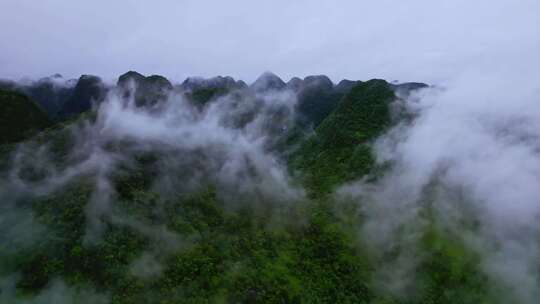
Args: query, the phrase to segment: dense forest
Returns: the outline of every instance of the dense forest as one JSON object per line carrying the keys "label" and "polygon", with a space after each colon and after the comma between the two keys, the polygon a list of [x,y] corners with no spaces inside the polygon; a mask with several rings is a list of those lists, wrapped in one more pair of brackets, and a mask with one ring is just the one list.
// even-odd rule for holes
{"label": "dense forest", "polygon": [[287,82],[267,72],[250,85],[230,77],[190,78],[177,85],[162,77],[129,72],[119,77],[117,84],[107,84],[98,77],[89,75],[65,82],[60,74],[29,83],[1,81],[0,188],[0,303],[468,303],[510,303],[514,292],[484,267],[484,254],[470,237],[482,232],[482,222],[465,202],[471,198],[442,182],[444,168],[413,190],[398,159],[385,157],[385,147],[399,144],[399,133],[420,120],[415,104],[420,95],[440,90],[421,83],[392,83],[378,79],[363,81],[344,80],[336,84],[323,75],[294,78]]}

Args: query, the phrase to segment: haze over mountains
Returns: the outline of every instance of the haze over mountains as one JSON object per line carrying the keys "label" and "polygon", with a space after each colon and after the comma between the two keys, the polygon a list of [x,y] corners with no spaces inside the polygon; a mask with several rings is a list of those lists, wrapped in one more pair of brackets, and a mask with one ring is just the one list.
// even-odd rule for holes
{"label": "haze over mountains", "polygon": [[457,304],[537,304],[540,293],[540,0],[367,1],[343,0],[338,2],[321,0],[225,1],[193,0],[128,1],[2,0],[0,7],[0,273],[0,304],[269,303]]}
{"label": "haze over mountains", "polygon": [[1,124],[10,128],[2,139],[0,168],[1,228],[5,233],[0,238],[1,299],[8,302],[33,301],[120,303],[178,301],[276,302],[287,301],[353,301],[379,298],[368,279],[370,274],[349,235],[331,206],[331,193],[341,184],[370,173],[374,167],[374,157],[369,144],[390,125],[390,105],[403,90],[427,88],[423,85],[394,85],[381,80],[332,82],[325,76],[311,76],[285,82],[272,73],[265,73],[249,86],[230,77],[190,78],[180,84],[172,84],[162,76],[144,76],[134,71],[120,76],[116,85],[106,85],[95,76],[83,75],[76,81],[65,82],[55,76],[24,84],[4,82],[1,96],[4,109]]}
{"label": "haze over mountains", "polygon": [[[16,91],[26,95],[37,103],[47,114],[50,120],[61,121],[77,115],[89,110],[103,101],[108,91],[117,87],[129,94],[130,88],[134,87],[134,98],[137,106],[151,106],[164,99],[171,91],[184,94],[198,103],[202,104],[232,91],[245,89],[255,92],[290,90],[296,94],[298,99],[297,110],[300,120],[304,120],[305,124],[316,126],[336,107],[340,99],[359,81],[343,80],[336,85],[327,77],[323,75],[315,76],[308,76],[303,79],[295,77],[286,83],[273,73],[265,72],[249,86],[241,80],[236,80],[228,76],[224,77],[220,76],[208,79],[191,77],[179,84],[174,85],[164,77],[159,75],[145,76],[133,71],[120,75],[115,85],[108,84],[102,81],[100,77],[92,75],[83,75],[78,79],[65,79],[59,74],[33,81],[28,79],[23,82],[17,82],[9,80],[0,80],[0,89]],[[406,92],[426,87],[423,83],[404,83],[391,85],[395,91]]]}
{"label": "haze over mountains", "polygon": [[[121,75],[115,84],[104,83],[98,76],[84,75],[76,80],[64,80],[59,74],[36,81],[16,82],[2,81],[0,99],[3,106],[0,169],[0,250],[0,300],[7,303],[157,303],[178,302],[351,303],[471,303],[533,303],[539,291],[536,252],[540,253],[535,222],[537,190],[534,186],[540,167],[538,152],[535,96],[505,94],[508,83],[495,82],[498,94],[489,99],[496,112],[485,112],[474,96],[470,80],[447,89],[414,82],[398,84],[379,79],[332,81],[322,74],[284,81],[268,71],[250,84],[229,77],[191,78],[176,84],[159,75],[146,76],[133,71]],[[530,110],[523,112],[505,105],[508,99]],[[530,93],[535,86],[523,80],[523,89]],[[507,204],[515,199],[520,202],[519,208]]]}

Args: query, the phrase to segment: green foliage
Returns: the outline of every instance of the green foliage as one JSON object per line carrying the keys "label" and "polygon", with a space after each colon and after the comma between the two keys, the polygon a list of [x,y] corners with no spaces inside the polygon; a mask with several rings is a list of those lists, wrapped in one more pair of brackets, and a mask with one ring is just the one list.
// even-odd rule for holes
{"label": "green foliage", "polygon": [[423,304],[424,303],[492,303],[488,297],[487,284],[488,280],[478,267],[480,262],[479,256],[474,252],[467,248],[463,242],[459,238],[432,225],[425,232],[421,241],[421,249],[425,252],[425,256],[417,271],[419,275],[419,280],[422,287],[421,294]]}
{"label": "green foliage", "polygon": [[305,174],[305,181],[308,188],[315,196],[329,192],[337,185],[369,173],[374,168],[374,158],[369,144],[391,124],[390,117],[389,103],[393,101],[395,97],[393,92],[384,80],[371,80],[355,85],[343,99],[337,108],[317,128],[314,135],[307,139],[291,157],[291,168]]}
{"label": "green foliage", "polygon": [[95,245],[90,245],[85,242],[84,238],[86,234],[86,216],[85,209],[90,199],[92,191],[89,184],[83,182],[71,185],[59,193],[54,193],[43,199],[36,200],[33,204],[33,208],[38,219],[50,229],[50,234],[46,240],[26,254],[20,254],[18,261],[22,276],[16,287],[26,293],[33,293],[38,291],[46,285],[52,278],[60,276],[72,284],[84,284],[88,282],[94,285],[104,288],[115,288],[119,278],[126,275],[129,264],[141,251],[145,247],[146,241],[141,235],[126,227],[108,225],[104,233],[102,243]]}
{"label": "green foliage", "polygon": [[0,104],[2,108],[0,112],[0,144],[17,142],[27,138],[39,131],[44,129],[52,124],[47,115],[37,104],[21,93],[3,90],[0,89]]}
{"label": "green foliage", "polygon": [[362,258],[354,244],[333,220],[328,212],[322,212],[317,208],[305,215],[312,219],[306,226],[298,227],[293,226],[283,227],[277,230],[265,228],[265,217],[259,217],[248,210],[237,213],[224,210],[212,190],[207,190],[182,202],[175,214],[182,219],[182,225],[172,226],[179,231],[187,231],[184,226],[191,226],[201,237],[190,249],[176,254],[167,261],[167,269],[158,284],[162,289],[161,293],[192,303],[204,302],[204,299],[221,299],[227,302],[300,303],[325,302],[350,302],[358,303],[367,302],[370,297],[366,284],[369,272],[366,260]]}
{"label": "green foliage", "polygon": [[196,105],[202,106],[204,105],[213,99],[226,94],[229,90],[227,88],[219,87],[210,87],[206,88],[202,88],[195,90],[189,94],[189,97],[193,100]]}
{"label": "green foliage", "polygon": [[[132,71],[130,71],[118,77],[117,86],[123,89],[124,96],[127,97],[131,94],[134,94],[133,98],[137,106],[152,106],[166,99],[169,91],[173,88],[169,80],[162,76],[158,75],[153,75],[146,77],[139,73]],[[130,92],[130,86],[133,85],[134,92]]]}
{"label": "green foliage", "polygon": [[150,153],[135,155],[135,168],[119,168],[113,177],[113,183],[115,184],[115,188],[120,200],[125,201],[131,201],[136,199],[139,192],[149,190],[155,177],[154,168],[156,161],[157,161],[156,156]]}
{"label": "green foliage", "polygon": [[117,202],[131,214],[142,218],[155,216],[142,206],[153,209],[164,203],[164,221],[170,229],[191,242],[172,251],[159,254],[164,272],[153,280],[133,276],[129,271],[131,263],[143,252],[153,248],[151,239],[141,238],[140,234],[125,226],[108,225],[101,242],[95,245],[85,244],[85,207],[89,202],[91,191],[83,182],[32,204],[39,219],[55,232],[43,247],[33,248],[32,253],[20,260],[21,278],[17,286],[24,293],[38,293],[53,277],[63,277],[68,284],[85,286],[89,284],[109,292],[114,303],[144,302],[152,294],[150,302],[171,303],[243,302],[288,303],[336,302],[367,303],[371,297],[368,287],[370,269],[366,258],[337,221],[328,207],[312,207],[303,215],[311,219],[304,225],[286,225],[277,229],[270,229],[268,216],[249,209],[230,211],[217,196],[214,188],[207,188],[194,195],[182,196],[168,202],[146,191],[132,193],[134,200],[129,203]]}
{"label": "green foliage", "polygon": [[[493,303],[488,296],[488,280],[479,267],[480,257],[466,245],[460,237],[439,227],[432,213],[428,213],[428,224],[418,244],[419,263],[411,280],[419,287],[412,297],[404,299],[387,294],[379,294],[373,286],[374,273],[380,265],[391,261],[392,255],[376,260],[356,232],[362,225],[361,204],[355,201],[353,205],[338,204],[327,195],[335,186],[373,172],[375,160],[370,145],[391,123],[388,105],[395,97],[385,81],[373,80],[355,85],[338,106],[317,128],[312,136],[305,139],[300,129],[294,129],[282,144],[301,146],[290,158],[290,167],[303,173],[303,181],[312,195],[310,201],[292,202],[281,212],[268,201],[266,205],[224,201],[219,190],[208,184],[199,185],[198,191],[165,195],[155,192],[154,186],[159,154],[140,152],[128,165],[120,166],[110,176],[115,191],[110,203],[111,212],[100,217],[89,213],[94,188],[92,175],[80,177],[59,191],[22,202],[30,208],[39,222],[47,227],[48,234],[32,248],[8,257],[0,256],[0,265],[12,264],[1,273],[20,272],[17,289],[22,295],[30,296],[46,288],[53,278],[60,278],[71,286],[90,286],[109,295],[112,303],[422,303]],[[61,168],[69,162],[69,150],[73,147],[75,139],[65,125],[42,133],[33,140],[38,143],[50,143],[54,164]],[[147,253],[153,256],[160,267],[155,275],[143,276],[132,271],[135,262]],[[96,243],[88,242],[88,217],[103,224],[103,232]],[[210,90],[193,94],[193,99],[203,104],[223,92]],[[159,228],[173,235],[173,239],[161,239],[151,232]],[[28,179],[38,179],[39,174],[29,169]],[[13,146],[0,146],[0,153],[7,154]]]}
{"label": "green foliage", "polygon": [[344,92],[334,89],[332,82],[325,76],[309,76],[304,79],[304,83],[297,95],[298,102],[296,108],[297,113],[300,119],[300,123],[310,125],[317,127],[337,106],[344,95]]}

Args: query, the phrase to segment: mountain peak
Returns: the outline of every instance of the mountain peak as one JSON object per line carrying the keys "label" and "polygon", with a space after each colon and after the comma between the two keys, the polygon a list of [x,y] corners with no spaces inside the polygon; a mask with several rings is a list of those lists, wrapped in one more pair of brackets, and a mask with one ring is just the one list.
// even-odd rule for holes
{"label": "mountain peak", "polygon": [[191,91],[203,89],[219,89],[217,88],[227,89],[242,88],[246,86],[243,81],[236,81],[233,77],[229,76],[216,76],[211,78],[193,77],[188,77],[180,86],[185,90]]}
{"label": "mountain peak", "polygon": [[122,86],[128,83],[130,80],[135,82],[138,83],[146,78],[145,77],[145,76],[135,71],[128,71],[120,76],[118,79],[117,84],[118,86]]}
{"label": "mountain peak", "polygon": [[280,78],[278,76],[271,72],[267,71],[257,78],[257,80],[250,86],[256,91],[281,90],[285,88],[286,86],[285,82]]}
{"label": "mountain peak", "polygon": [[287,83],[287,87],[295,92],[299,90],[302,85],[303,80],[297,77],[292,77]]}
{"label": "mountain peak", "polygon": [[324,75],[309,75],[311,76],[306,76],[303,81],[303,85],[306,86],[313,86],[322,87],[327,89],[331,89],[332,88],[334,84],[333,83],[328,76]]}

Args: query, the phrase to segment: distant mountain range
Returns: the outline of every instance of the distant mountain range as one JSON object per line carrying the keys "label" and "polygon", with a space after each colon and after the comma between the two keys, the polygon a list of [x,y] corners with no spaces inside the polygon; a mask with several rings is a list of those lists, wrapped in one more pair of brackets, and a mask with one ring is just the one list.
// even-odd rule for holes
{"label": "distant mountain range", "polygon": [[[117,88],[121,91],[124,98],[133,97],[137,107],[152,107],[167,98],[168,94],[172,92],[183,95],[197,105],[202,106],[221,96],[234,91],[258,94],[285,91],[289,91],[295,94],[297,99],[296,110],[296,120],[301,128],[315,128],[337,107],[341,100],[354,86],[363,83],[358,80],[343,80],[335,85],[326,75],[315,75],[302,78],[294,77],[287,82],[270,72],[265,72],[250,85],[241,80],[236,80],[229,76],[219,76],[211,78],[190,77],[181,83],[175,85],[165,77],[158,75],[145,76],[135,71],[130,71],[118,77],[117,85],[107,85],[100,77],[92,75],[83,75],[76,79],[65,80],[61,75],[57,74],[34,81],[15,82],[8,80],[0,80],[0,88],[4,92],[0,101],[4,104],[8,103],[5,96],[14,96],[20,104],[18,109],[3,107],[4,115],[12,117],[9,111],[19,111],[33,113],[40,107],[47,114],[43,119],[50,121],[62,121],[74,117],[91,109],[93,104],[99,104],[104,100],[109,90]],[[399,84],[388,84],[390,88],[397,92],[408,92],[428,86],[422,83],[411,82]],[[26,122],[15,128],[21,128],[21,135],[28,127]],[[38,119],[37,129],[46,125]]]}

